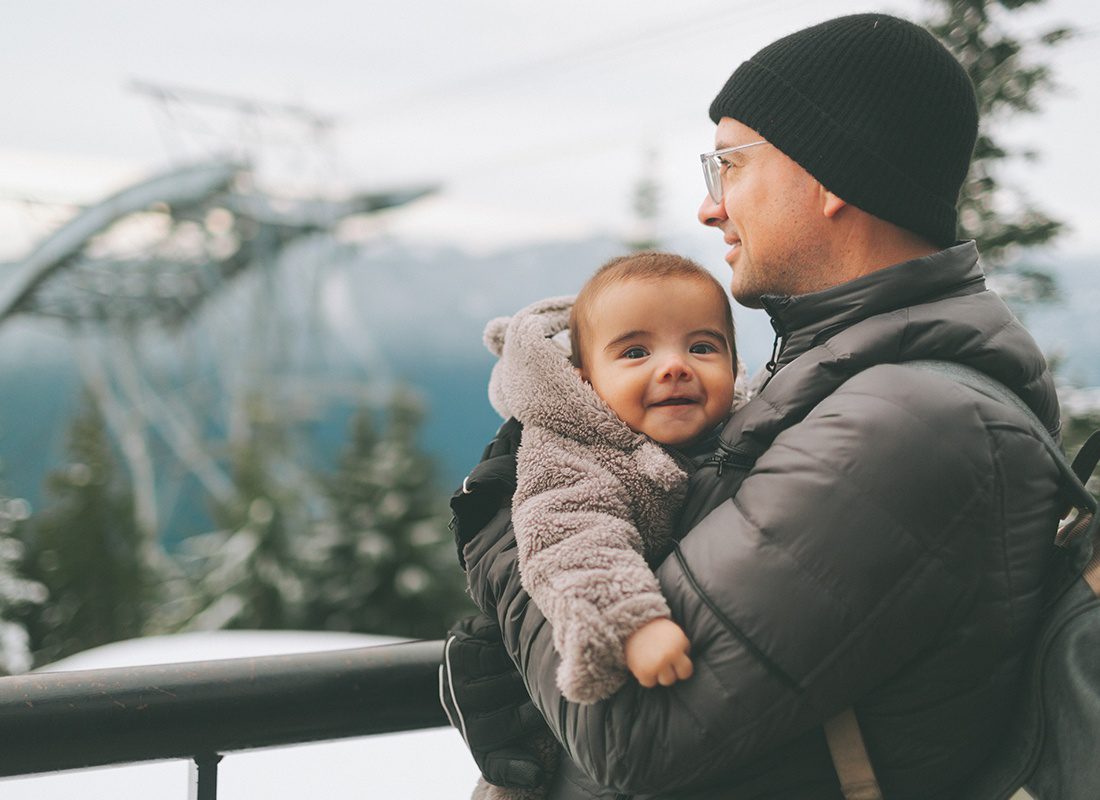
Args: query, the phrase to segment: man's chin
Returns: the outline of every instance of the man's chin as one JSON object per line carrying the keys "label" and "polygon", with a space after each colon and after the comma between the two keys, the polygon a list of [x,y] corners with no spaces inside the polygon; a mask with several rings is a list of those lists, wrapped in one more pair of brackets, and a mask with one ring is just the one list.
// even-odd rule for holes
{"label": "man's chin", "polygon": [[755,285],[756,281],[748,281],[744,278],[751,276],[751,271],[747,269],[748,264],[740,257],[731,265],[732,275],[729,286],[730,294],[737,303],[742,306],[755,309],[764,308],[760,298],[765,294]]}
{"label": "man's chin", "polygon": [[759,291],[753,291],[739,286],[735,279],[730,288],[731,295],[738,304],[744,307],[755,309],[760,309],[764,307],[761,299],[762,295]]}

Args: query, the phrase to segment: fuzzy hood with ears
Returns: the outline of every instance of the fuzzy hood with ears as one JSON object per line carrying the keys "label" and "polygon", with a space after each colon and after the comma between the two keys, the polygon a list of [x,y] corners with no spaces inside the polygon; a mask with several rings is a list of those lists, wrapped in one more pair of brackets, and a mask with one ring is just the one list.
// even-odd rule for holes
{"label": "fuzzy hood with ears", "polygon": [[667,449],[629,428],[581,378],[568,359],[568,348],[554,338],[567,328],[573,297],[557,297],[534,303],[512,317],[492,321],[486,329],[485,344],[500,357],[490,380],[490,399],[501,416],[514,416],[524,424],[517,460],[517,484],[512,506],[522,584],[553,627],[555,647],[563,659],[556,678],[565,697],[573,702],[592,703],[611,695],[628,677],[623,649],[626,639],[646,623],[671,614],[647,561],[665,551],[686,490],[687,475]]}

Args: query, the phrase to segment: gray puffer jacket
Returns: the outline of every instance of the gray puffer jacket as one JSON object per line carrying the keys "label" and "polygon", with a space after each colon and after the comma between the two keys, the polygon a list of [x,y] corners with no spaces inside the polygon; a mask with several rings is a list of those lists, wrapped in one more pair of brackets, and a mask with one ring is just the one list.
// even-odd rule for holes
{"label": "gray puffer jacket", "polygon": [[1058,406],[1050,374],[1032,339],[985,283],[971,242],[815,294],[765,300],[783,343],[776,375],[728,424],[722,438],[729,451],[754,463],[725,500],[693,526],[657,571],[663,595],[692,642],[695,676],[668,688],[644,689],[630,682],[602,703],[579,705],[564,700],[553,679],[558,665],[550,628],[521,587],[505,511],[464,547],[474,600],[498,619],[507,645],[533,697],[567,754],[550,790],[553,799],[627,796],[677,798],[840,798],[820,724],[853,704],[886,797],[894,800],[966,797],[966,780],[997,747],[1014,705],[1040,607],[1058,509],[1056,469],[1019,412],[941,376],[895,365],[916,358],[952,360],[980,369],[1018,393],[1054,433],[1058,431]]}

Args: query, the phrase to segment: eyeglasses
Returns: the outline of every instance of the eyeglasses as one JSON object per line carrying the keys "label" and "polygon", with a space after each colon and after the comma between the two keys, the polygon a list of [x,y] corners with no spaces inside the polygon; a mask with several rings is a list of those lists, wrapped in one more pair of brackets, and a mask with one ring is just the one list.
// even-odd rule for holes
{"label": "eyeglasses", "polygon": [[742,150],[767,143],[764,139],[752,143],[721,149],[706,153],[700,155],[705,181],[710,197],[717,204],[721,204],[723,197],[723,192],[721,179],[723,166],[728,165],[723,156]]}

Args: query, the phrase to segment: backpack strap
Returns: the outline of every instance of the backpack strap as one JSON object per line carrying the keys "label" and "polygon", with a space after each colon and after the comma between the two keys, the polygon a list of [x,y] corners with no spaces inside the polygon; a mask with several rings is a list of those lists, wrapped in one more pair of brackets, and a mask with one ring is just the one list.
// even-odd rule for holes
{"label": "backpack strap", "polygon": [[[1100,461],[1100,431],[1093,433],[1081,449],[1071,465],[1049,431],[1034,413],[1014,392],[979,370],[954,362],[935,360],[915,360],[899,365],[941,374],[987,397],[1019,410],[1028,420],[1037,438],[1041,441],[1059,469],[1062,487],[1071,505],[1066,515],[1075,508],[1079,511],[1077,517],[1059,530],[1055,544],[1064,546],[1084,535],[1091,541],[1096,541],[1100,523],[1096,500],[1084,485]],[[881,800],[882,795],[870,761],[854,710],[850,707],[825,723],[824,729],[831,756],[846,800]],[[1095,594],[1100,595],[1100,548],[1096,548],[1082,575]]]}
{"label": "backpack strap", "polygon": [[1075,457],[1071,466],[1078,478],[1086,484],[1100,462],[1100,431],[1094,431],[1082,446]]}
{"label": "backpack strap", "polygon": [[[1096,596],[1100,597],[1100,535],[1097,531],[1097,524],[1100,514],[1094,512],[1091,519],[1085,514],[1060,528],[1058,539],[1059,543],[1071,541],[1083,535],[1089,537],[1094,545],[1091,557],[1083,569],[1082,577]],[[1072,468],[1082,482],[1087,482],[1100,462],[1100,431],[1094,431],[1077,453],[1072,464]]]}
{"label": "backpack strap", "polygon": [[835,769],[841,784],[841,790],[846,800],[883,800],[883,796],[869,758],[853,708],[849,707],[827,721],[824,726],[826,738]]}

